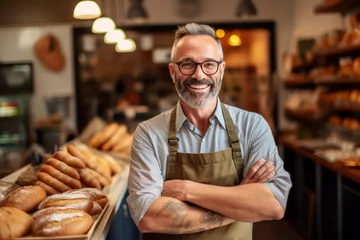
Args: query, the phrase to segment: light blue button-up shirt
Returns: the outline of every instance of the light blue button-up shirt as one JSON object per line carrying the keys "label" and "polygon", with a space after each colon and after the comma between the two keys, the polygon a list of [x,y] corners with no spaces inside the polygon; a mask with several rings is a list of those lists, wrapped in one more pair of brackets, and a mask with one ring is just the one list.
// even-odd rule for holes
{"label": "light blue button-up shirt", "polygon": [[[131,158],[129,180],[128,184],[129,194],[127,201],[134,222],[138,225],[143,216],[154,201],[161,196],[166,172],[167,158],[169,153],[168,148],[169,123],[172,110],[169,110],[153,118],[139,124],[134,134],[131,153]],[[265,183],[273,193],[285,210],[288,195],[292,185],[289,174],[283,169],[283,162],[279,155],[271,130],[268,124],[262,116],[256,113],[246,111],[229,105],[225,105],[235,125],[240,143],[244,166],[244,177],[252,165],[263,157],[267,161],[272,161],[275,168],[275,175],[269,182]],[[179,139],[178,148],[178,152],[191,153],[204,153],[220,151],[231,147],[226,129],[225,120],[221,108],[220,100],[218,100],[216,109],[213,115],[210,119],[210,125],[203,137],[200,132],[185,116],[179,103],[176,114],[176,134]]]}

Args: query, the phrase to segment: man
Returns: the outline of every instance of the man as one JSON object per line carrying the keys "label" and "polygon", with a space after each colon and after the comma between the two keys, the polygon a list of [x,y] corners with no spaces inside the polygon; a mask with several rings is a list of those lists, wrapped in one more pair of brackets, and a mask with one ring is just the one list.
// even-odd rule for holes
{"label": "man", "polygon": [[221,44],[210,26],[191,23],[179,28],[176,33],[171,56],[172,61],[169,65],[169,71],[180,99],[176,107],[138,125],[133,140],[129,180],[129,196],[127,200],[132,216],[140,231],[144,233],[143,239],[252,239],[252,223],[257,221],[279,219],[283,217],[288,195],[291,185],[289,174],[285,171],[269,126],[261,115],[222,104],[218,97],[225,68]]}

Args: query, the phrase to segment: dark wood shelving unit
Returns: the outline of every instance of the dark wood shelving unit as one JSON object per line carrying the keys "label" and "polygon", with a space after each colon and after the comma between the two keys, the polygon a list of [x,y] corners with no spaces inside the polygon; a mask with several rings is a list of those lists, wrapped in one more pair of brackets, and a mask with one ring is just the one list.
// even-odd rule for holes
{"label": "dark wood shelving unit", "polygon": [[358,105],[353,105],[349,103],[345,103],[342,105],[335,105],[332,103],[324,102],[320,102],[321,107],[324,108],[325,108],[330,111],[335,111],[352,112],[360,112],[360,104]]}
{"label": "dark wood shelving unit", "polygon": [[356,42],[345,46],[341,46],[330,49],[322,50],[317,50],[313,51],[314,57],[317,58],[332,56],[340,55],[344,55],[348,54],[352,52],[359,51],[360,53],[360,42]]}
{"label": "dark wood shelving unit", "polygon": [[360,75],[354,75],[352,76],[344,76],[328,78],[318,79],[315,80],[315,84],[321,86],[360,86]]}
{"label": "dark wood shelving unit", "polygon": [[355,8],[359,6],[360,4],[359,0],[337,0],[327,1],[323,0],[324,2],[319,4],[315,6],[314,12],[318,14],[327,13],[344,13],[350,11]]}
{"label": "dark wood shelving unit", "polygon": [[297,81],[291,80],[287,80],[287,78],[284,82],[284,86],[287,88],[295,88],[310,89],[315,87],[316,86],[314,82],[315,81],[309,80],[305,80],[307,79],[301,80],[295,80]]}
{"label": "dark wood shelving unit", "polygon": [[323,115],[321,112],[317,111],[312,111],[304,109],[295,109],[297,110],[289,109],[285,109],[285,115],[289,118],[300,121],[309,122],[314,122],[321,121],[323,116]]}

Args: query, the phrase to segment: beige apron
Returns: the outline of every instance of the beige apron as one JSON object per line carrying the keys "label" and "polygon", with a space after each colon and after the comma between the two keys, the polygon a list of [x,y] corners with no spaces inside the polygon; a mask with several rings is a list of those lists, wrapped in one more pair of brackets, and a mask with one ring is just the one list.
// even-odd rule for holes
{"label": "beige apron", "polygon": [[[175,125],[176,119],[176,108],[173,110],[170,121],[169,140],[169,154],[167,166],[166,180],[179,179],[196,181],[201,183],[222,186],[233,186],[238,185],[242,179],[243,165],[239,140],[237,136],[234,124],[229,113],[223,104],[221,104],[228,134],[232,148],[210,153],[198,154],[178,153],[178,140],[176,136],[176,129]],[[252,240],[252,223],[234,222],[234,223],[221,227],[202,232],[187,234],[176,235],[168,234],[157,234],[152,233],[143,235],[143,240],[157,240],[166,239],[171,240],[175,239],[198,240]]]}

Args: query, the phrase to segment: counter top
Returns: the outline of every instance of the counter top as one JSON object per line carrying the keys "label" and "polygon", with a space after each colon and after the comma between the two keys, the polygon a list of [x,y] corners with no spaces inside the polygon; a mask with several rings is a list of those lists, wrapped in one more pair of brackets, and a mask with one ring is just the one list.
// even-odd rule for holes
{"label": "counter top", "polygon": [[299,145],[296,139],[282,137],[278,139],[280,143],[296,152],[300,155],[302,156],[310,159],[335,172],[340,174],[345,177],[350,179],[355,182],[360,183],[360,168],[346,167],[337,162],[332,163],[316,155],[311,151],[304,148]]}

